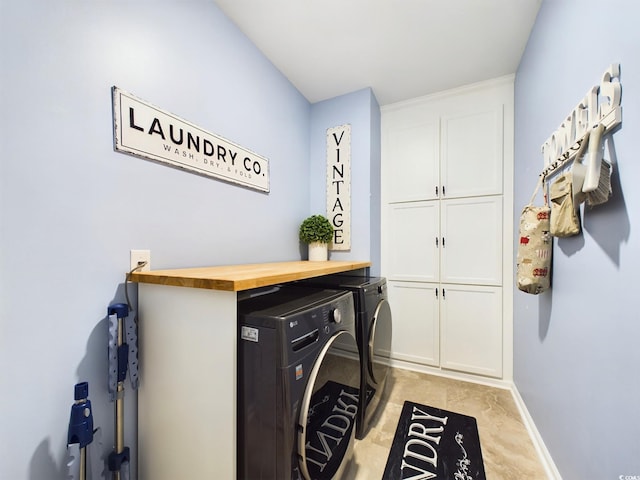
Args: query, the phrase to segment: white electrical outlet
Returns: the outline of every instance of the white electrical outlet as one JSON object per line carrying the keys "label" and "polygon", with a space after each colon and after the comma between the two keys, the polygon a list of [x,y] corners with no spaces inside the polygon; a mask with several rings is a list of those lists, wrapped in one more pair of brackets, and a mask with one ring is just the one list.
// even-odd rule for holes
{"label": "white electrical outlet", "polygon": [[150,250],[130,250],[130,269],[132,270],[137,267],[142,263],[147,262],[144,266],[136,271],[150,271]]}

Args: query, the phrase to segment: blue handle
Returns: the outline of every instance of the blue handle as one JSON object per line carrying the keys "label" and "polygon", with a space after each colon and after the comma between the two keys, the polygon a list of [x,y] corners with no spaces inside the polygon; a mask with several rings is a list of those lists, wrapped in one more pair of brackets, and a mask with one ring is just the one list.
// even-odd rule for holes
{"label": "blue handle", "polygon": [[110,453],[107,460],[109,471],[114,472],[119,472],[121,469],[123,463],[129,463],[130,459],[130,451],[129,447],[124,447],[123,451],[119,453],[114,451]]}
{"label": "blue handle", "polygon": [[88,399],[88,382],[83,382],[75,385],[74,396],[76,403],[72,406],[71,410],[68,434],[68,445],[78,443],[80,448],[84,448],[93,441],[93,418],[92,414],[91,403]]}
{"label": "blue handle", "polygon": [[74,400],[76,401],[83,400],[88,398],[88,382],[83,382],[76,384],[74,388]]}
{"label": "blue handle", "polygon": [[128,305],[123,303],[117,303],[119,304],[114,304],[108,307],[108,315],[112,315],[115,314],[119,318],[125,318],[128,316],[129,310]]}
{"label": "blue handle", "polygon": [[129,351],[128,348],[128,344],[124,343],[118,347],[117,354],[118,359],[117,362],[118,363],[117,368],[118,368],[117,375],[117,381],[122,382],[125,380],[127,372],[128,366],[128,355]]}

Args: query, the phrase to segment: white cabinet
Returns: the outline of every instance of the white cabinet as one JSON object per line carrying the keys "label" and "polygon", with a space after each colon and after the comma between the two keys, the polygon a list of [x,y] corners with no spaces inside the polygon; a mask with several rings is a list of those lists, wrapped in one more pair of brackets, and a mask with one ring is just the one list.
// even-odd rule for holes
{"label": "white cabinet", "polygon": [[485,285],[502,285],[502,198],[498,196],[483,197],[445,200],[440,202],[441,214],[440,226],[441,236],[439,245],[440,255],[440,282]]}
{"label": "white cabinet", "polygon": [[431,115],[419,115],[407,119],[401,116],[387,128],[386,134],[389,168],[386,177],[391,195],[390,202],[406,201],[427,200],[437,198],[439,193],[435,190],[440,185],[439,172],[439,119]]}
{"label": "white cabinet", "polygon": [[499,195],[487,197],[452,199],[448,200],[392,203],[388,205],[388,237],[391,248],[388,253],[386,275],[389,280],[497,285],[501,285],[502,270],[501,266],[502,244],[502,199]]}
{"label": "white cabinet", "polygon": [[138,396],[138,460],[139,478],[158,480],[217,478],[236,479],[236,352],[237,330],[236,318],[237,300],[236,292],[140,283],[139,290],[140,331],[139,342],[141,375]]}
{"label": "white cabinet", "polygon": [[443,198],[489,195],[502,193],[503,105],[486,106],[482,101],[479,105],[469,104],[464,113],[443,116],[441,122],[441,193]]}
{"label": "white cabinet", "polygon": [[498,287],[442,284],[440,293],[441,365],[444,368],[495,377],[502,376],[502,289]]}
{"label": "white cabinet", "polygon": [[440,241],[439,217],[440,213],[439,202],[424,201],[389,204],[388,225],[389,242],[394,247],[388,252],[389,268],[386,275],[389,280],[398,280],[432,282],[439,282],[439,250],[436,246],[436,241]]}
{"label": "white cabinet", "polygon": [[388,296],[393,315],[392,357],[403,361],[432,366],[438,366],[440,362],[440,332],[438,288],[438,284],[419,282],[407,282],[389,281],[388,286]]}
{"label": "white cabinet", "polygon": [[394,316],[393,359],[434,367],[500,378],[504,372],[505,332],[503,286],[511,278],[508,272],[512,263],[512,206],[511,183],[513,139],[513,83],[510,79],[384,107],[382,113],[382,274],[388,278],[390,302]]}
{"label": "white cabinet", "polygon": [[388,285],[389,302],[393,309],[394,329],[392,346],[393,358],[407,362],[494,377],[502,377],[502,288],[471,285],[438,284],[422,282],[391,281]]}
{"label": "white cabinet", "polygon": [[[385,179],[389,202],[400,202],[501,194],[503,189],[504,110],[502,104],[488,104],[486,99],[476,94],[467,96],[468,101],[462,102],[458,99],[453,99],[447,104],[443,99],[428,107],[411,105],[383,111],[383,131]],[[443,113],[453,109],[456,113]]]}

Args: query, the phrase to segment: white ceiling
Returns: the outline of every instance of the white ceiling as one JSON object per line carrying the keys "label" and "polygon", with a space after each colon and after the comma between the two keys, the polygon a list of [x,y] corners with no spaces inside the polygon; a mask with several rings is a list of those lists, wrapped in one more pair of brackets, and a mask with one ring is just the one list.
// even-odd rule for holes
{"label": "white ceiling", "polygon": [[542,0],[213,0],[309,101],[313,103],[371,86],[380,106],[516,72],[521,57]]}

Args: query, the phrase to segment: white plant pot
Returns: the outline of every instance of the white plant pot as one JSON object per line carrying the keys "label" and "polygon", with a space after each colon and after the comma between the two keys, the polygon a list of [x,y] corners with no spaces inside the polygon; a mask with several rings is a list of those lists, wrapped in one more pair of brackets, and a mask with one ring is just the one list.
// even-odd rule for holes
{"label": "white plant pot", "polygon": [[328,246],[326,243],[314,242],[308,245],[308,256],[309,261],[327,261],[328,257]]}

